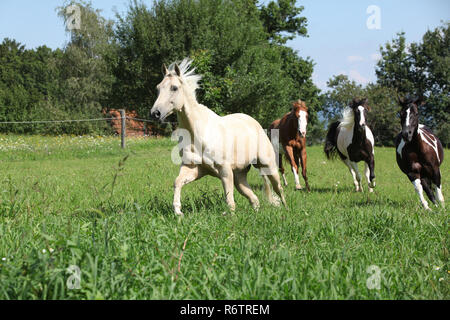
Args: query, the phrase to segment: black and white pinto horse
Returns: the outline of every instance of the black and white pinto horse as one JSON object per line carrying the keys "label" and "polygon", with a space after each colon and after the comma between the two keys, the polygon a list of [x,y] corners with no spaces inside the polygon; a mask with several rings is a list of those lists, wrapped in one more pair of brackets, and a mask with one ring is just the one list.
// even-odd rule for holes
{"label": "black and white pinto horse", "polygon": [[358,169],[358,162],[365,161],[365,175],[367,179],[369,192],[373,192],[375,186],[374,161],[374,138],[372,133],[366,122],[366,115],[370,108],[365,97],[364,99],[353,99],[349,108],[344,109],[342,120],[332,123],[328,132],[324,148],[324,151],[328,159],[332,159],[338,154],[343,162],[347,165],[352,175],[357,192],[362,192],[361,176]]}
{"label": "black and white pinto horse", "polygon": [[398,165],[403,173],[405,173],[413,184],[422,204],[426,210],[430,210],[427,202],[423,195],[424,189],[429,199],[435,204],[437,203],[434,193],[431,188],[433,183],[434,185],[437,198],[442,205],[444,205],[444,199],[441,188],[441,180],[440,165],[443,161],[444,154],[442,145],[439,139],[434,135],[430,129],[419,123],[418,107],[423,102],[421,98],[407,99],[399,99],[399,103],[402,107],[400,113],[402,129],[401,133],[397,135],[395,142],[396,148],[396,157]]}

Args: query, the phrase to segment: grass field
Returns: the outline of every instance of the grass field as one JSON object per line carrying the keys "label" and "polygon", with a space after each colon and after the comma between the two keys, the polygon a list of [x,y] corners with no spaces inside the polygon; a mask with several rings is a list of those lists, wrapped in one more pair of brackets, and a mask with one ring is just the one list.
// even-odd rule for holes
{"label": "grass field", "polygon": [[[176,144],[168,139],[129,139],[127,151],[122,151],[118,138],[84,137],[32,137],[3,135],[0,141],[0,299],[449,299],[450,280],[448,210],[433,207],[433,212],[423,212],[413,187],[397,167],[394,148],[375,148],[377,186],[373,194],[354,192],[351,176],[342,162],[327,162],[320,146],[308,148],[308,172],[312,193],[293,191],[293,174],[288,174],[289,185],[285,190],[289,209],[271,207],[266,201],[262,189],[262,179],[252,169],[249,180],[261,201],[260,212],[253,211],[245,198],[235,192],[236,212],[232,215],[221,215],[226,209],[221,182],[217,179],[208,177],[184,187],[182,195],[184,218],[178,218],[172,212],[173,182],[179,168],[170,161],[170,152]],[[442,168],[444,198],[450,199],[450,155],[447,149]],[[72,276],[66,270],[72,264],[81,269],[80,289],[68,289],[66,281]],[[370,265],[379,267],[380,289],[369,289],[366,283],[378,275],[367,272]]]}

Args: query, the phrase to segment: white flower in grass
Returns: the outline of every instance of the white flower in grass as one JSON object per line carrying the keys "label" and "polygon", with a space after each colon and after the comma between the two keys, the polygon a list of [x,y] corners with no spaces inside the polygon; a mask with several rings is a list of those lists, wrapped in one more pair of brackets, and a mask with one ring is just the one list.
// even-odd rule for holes
{"label": "white flower in grass", "polygon": [[435,266],[434,269],[434,270],[439,271],[440,269],[440,267],[439,266]]}
{"label": "white flower in grass", "polygon": [[46,249],[42,249],[42,253],[46,253]]}
{"label": "white flower in grass", "polygon": [[54,249],[53,248],[49,248],[49,252],[52,253],[54,252]]}
{"label": "white flower in grass", "polygon": [[3,256],[2,261],[6,261],[6,257],[4,257]]}
{"label": "white flower in grass", "polygon": [[444,281],[444,278],[439,278],[439,282]]}

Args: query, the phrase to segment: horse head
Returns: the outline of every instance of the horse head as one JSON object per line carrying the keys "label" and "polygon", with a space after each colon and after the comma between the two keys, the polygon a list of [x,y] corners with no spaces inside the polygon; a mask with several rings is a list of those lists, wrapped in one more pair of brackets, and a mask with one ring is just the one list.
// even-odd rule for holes
{"label": "horse head", "polygon": [[367,112],[370,111],[370,107],[368,104],[368,99],[366,98],[358,99],[360,98],[354,98],[351,103],[349,107],[353,110],[354,118],[355,128],[362,132],[366,126]]}
{"label": "horse head", "polygon": [[185,104],[186,95],[193,95],[195,100],[195,91],[198,87],[198,82],[202,76],[194,74],[195,67],[189,70],[192,62],[192,60],[185,58],[180,64],[176,63],[171,64],[168,69],[164,64],[162,70],[164,78],[157,86],[158,93],[158,97],[151,110],[151,117],[161,121],[164,121],[168,116],[174,112],[180,112]]}
{"label": "horse head", "polygon": [[308,109],[304,101],[303,101],[299,99],[299,100],[293,102],[292,105],[292,112],[295,116],[297,118],[298,124],[298,130],[300,134],[301,137],[306,137],[306,129],[308,121]]}
{"label": "horse head", "polygon": [[419,117],[418,106],[423,104],[423,97],[409,97],[407,98],[399,98],[399,103],[402,107],[400,113],[401,122],[402,128],[402,138],[407,142],[411,142],[414,135],[417,132],[419,124]]}

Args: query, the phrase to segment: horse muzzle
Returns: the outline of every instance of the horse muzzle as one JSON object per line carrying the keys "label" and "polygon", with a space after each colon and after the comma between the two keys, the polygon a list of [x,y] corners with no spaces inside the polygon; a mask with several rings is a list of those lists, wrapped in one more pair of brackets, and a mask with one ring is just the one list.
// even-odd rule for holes
{"label": "horse muzzle", "polygon": [[151,116],[150,114],[151,118],[152,118],[156,120],[160,120],[161,118],[161,114],[159,110],[158,110],[151,112]]}

